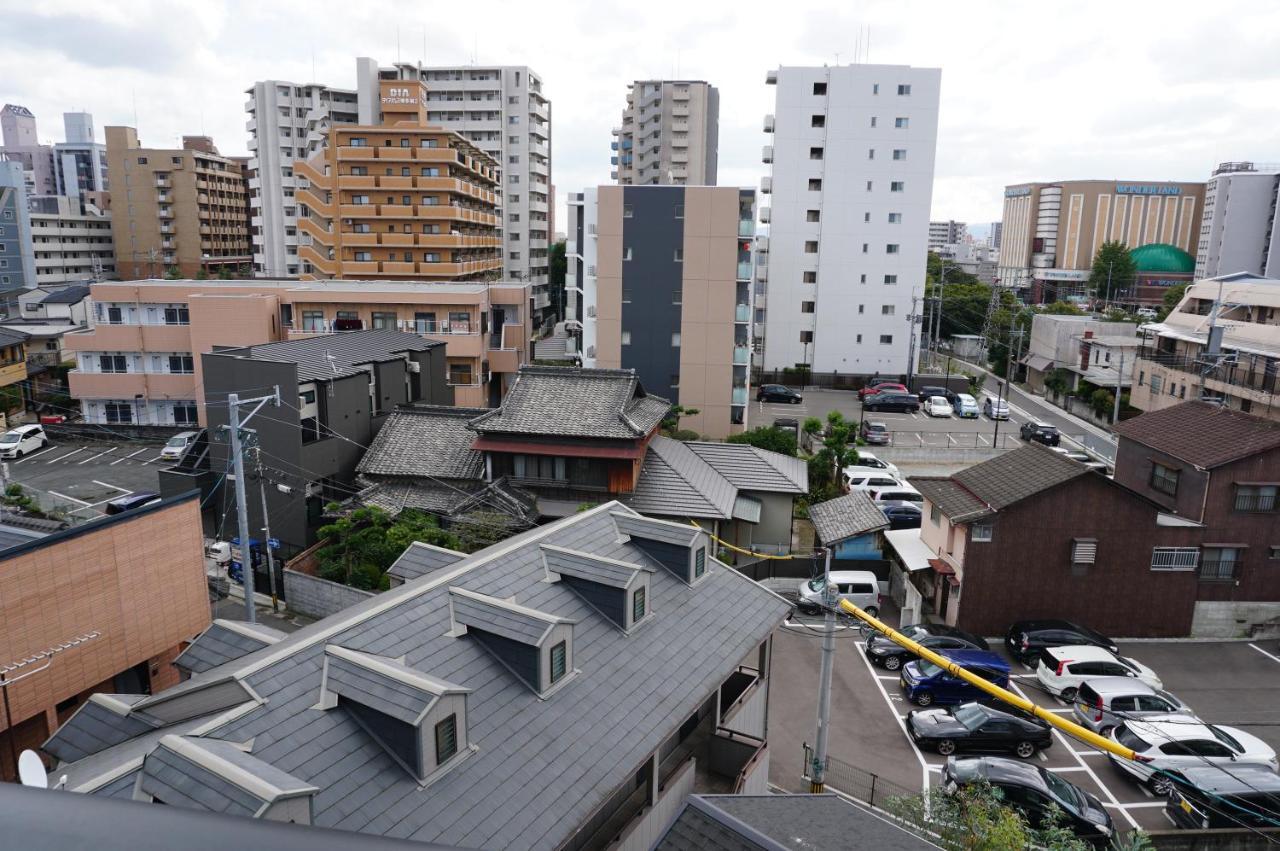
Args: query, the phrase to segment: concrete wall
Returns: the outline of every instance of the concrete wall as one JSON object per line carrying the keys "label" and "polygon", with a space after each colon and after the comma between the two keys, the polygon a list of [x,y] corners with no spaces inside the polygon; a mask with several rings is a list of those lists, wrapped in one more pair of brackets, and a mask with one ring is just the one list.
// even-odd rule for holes
{"label": "concrete wall", "polygon": [[309,617],[323,618],[363,601],[375,595],[373,592],[360,590],[291,570],[283,570],[285,596],[289,610]]}
{"label": "concrete wall", "polygon": [[1191,632],[1192,637],[1225,638],[1256,638],[1280,636],[1280,602],[1263,602],[1209,601],[1201,600],[1196,602],[1193,613]]}
{"label": "concrete wall", "polygon": [[759,500],[762,504],[760,523],[755,525],[752,530],[752,542],[758,545],[779,545],[789,550],[791,542],[794,496],[790,494],[748,492],[744,494]]}

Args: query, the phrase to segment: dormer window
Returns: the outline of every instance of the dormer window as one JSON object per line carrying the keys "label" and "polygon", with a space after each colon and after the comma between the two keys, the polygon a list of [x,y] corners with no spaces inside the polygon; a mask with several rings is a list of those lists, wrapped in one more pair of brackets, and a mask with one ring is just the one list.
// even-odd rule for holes
{"label": "dormer window", "polygon": [[588,605],[603,615],[626,633],[641,622],[647,611],[648,590],[653,568],[566,548],[545,544],[541,548],[549,582],[556,581],[568,586]]}
{"label": "dormer window", "polygon": [[567,643],[562,641],[551,647],[550,662],[550,679],[552,683],[558,682],[567,673]]}
{"label": "dormer window", "polygon": [[706,551],[705,547],[699,547],[694,554],[694,578],[697,579],[702,577],[706,569]]}
{"label": "dormer window", "polygon": [[620,534],[628,536],[631,542],[687,585],[694,585],[707,574],[707,535],[699,528],[683,524],[660,520],[620,511],[612,511],[611,515]]}
{"label": "dormer window", "polygon": [[449,634],[456,637],[470,636],[543,699],[559,686],[571,678],[574,672],[573,621],[523,606],[510,599],[503,599],[452,586],[449,590],[452,628]]}
{"label": "dormer window", "polygon": [[641,621],[647,613],[647,588],[641,585],[632,595],[632,622],[635,623]]}

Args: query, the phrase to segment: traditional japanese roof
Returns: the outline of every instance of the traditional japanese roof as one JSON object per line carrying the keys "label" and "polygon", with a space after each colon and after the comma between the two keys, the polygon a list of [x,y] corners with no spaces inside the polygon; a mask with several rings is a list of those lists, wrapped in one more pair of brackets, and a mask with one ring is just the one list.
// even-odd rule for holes
{"label": "traditional japanese roof", "polygon": [[583,369],[564,367],[523,366],[500,407],[474,420],[471,427],[482,435],[518,434],[566,438],[595,438],[633,440],[647,436],[656,428],[672,406],[669,400],[647,394],[633,370]]}

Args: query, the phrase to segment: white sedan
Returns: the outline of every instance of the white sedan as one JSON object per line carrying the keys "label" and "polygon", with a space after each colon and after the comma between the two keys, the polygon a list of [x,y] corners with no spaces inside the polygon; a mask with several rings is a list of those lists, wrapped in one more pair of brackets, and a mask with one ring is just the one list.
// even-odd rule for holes
{"label": "white sedan", "polygon": [[938,396],[931,396],[923,403],[923,412],[930,417],[939,417],[950,418],[953,414],[953,409],[951,405],[944,397]]}
{"label": "white sedan", "polygon": [[1221,765],[1244,763],[1264,765],[1275,771],[1277,767],[1276,753],[1268,744],[1246,732],[1230,727],[1204,723],[1184,715],[1129,720],[1116,726],[1110,735],[1117,743],[1134,751],[1137,756],[1135,761],[1108,754],[1114,765],[1139,780],[1146,783],[1154,794],[1166,796],[1175,781],[1167,772],[1176,771],[1181,767],[1207,763]]}
{"label": "white sedan", "polygon": [[1080,685],[1088,679],[1107,676],[1130,677],[1141,681],[1155,689],[1163,688],[1162,681],[1152,669],[1133,659],[1115,654],[1104,648],[1088,645],[1074,645],[1041,649],[1035,675],[1045,690],[1071,704],[1075,699]]}

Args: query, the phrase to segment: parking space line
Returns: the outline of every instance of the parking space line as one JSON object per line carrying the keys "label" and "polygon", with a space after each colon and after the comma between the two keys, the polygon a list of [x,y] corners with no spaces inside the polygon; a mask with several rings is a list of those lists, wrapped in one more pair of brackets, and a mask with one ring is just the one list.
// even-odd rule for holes
{"label": "parking space line", "polygon": [[72,502],[76,503],[84,507],[92,507],[93,504],[88,502],[53,491],[47,491],[50,495]]}
{"label": "parking space line", "polygon": [[1113,806],[1121,810],[1156,807],[1163,807],[1167,806],[1167,801],[1160,801],[1142,802],[1123,804],[1118,804],[1114,805],[1104,804],[1104,806]]}
{"label": "parking space line", "polygon": [[105,455],[112,453],[117,448],[113,446],[95,455],[77,462],[77,465],[82,465],[90,462]]}
{"label": "parking space line", "polygon": [[119,491],[127,495],[133,492],[126,489],[97,480],[90,480],[95,484],[108,488]]}
{"label": "parking space line", "polygon": [[1099,751],[1080,751],[1072,750],[1069,752],[1078,757],[1086,757],[1103,756],[1104,754]]}
{"label": "parking space line", "polygon": [[44,463],[51,464],[65,459],[83,451],[89,447],[82,447],[64,455],[47,461]]}
{"label": "parking space line", "polygon": [[889,675],[875,675],[877,679],[886,680],[896,680],[900,678],[897,676]]}
{"label": "parking space line", "polygon": [[929,766],[922,753],[908,733],[902,716],[898,715],[887,690],[884,687],[866,655],[855,648],[854,653],[863,663],[873,678],[877,687],[889,705],[890,709],[894,711],[895,718],[908,745],[917,757],[922,769],[922,791],[927,791],[929,787]]}
{"label": "parking space line", "polygon": [[144,466],[158,461],[164,460],[162,456],[156,456],[156,457],[143,462]]}
{"label": "parking space line", "polygon": [[38,456],[46,453],[52,451],[53,446],[50,446],[43,448],[14,462],[16,464],[20,464],[33,459]]}
{"label": "parking space line", "polygon": [[111,467],[122,462],[132,458],[139,454],[149,451],[149,447],[145,447],[125,456],[122,457],[110,463]]}
{"label": "parking space line", "polygon": [[1280,664],[1280,658],[1264,650],[1255,644],[1249,642],[1248,646],[1256,650],[1276,662]]}

